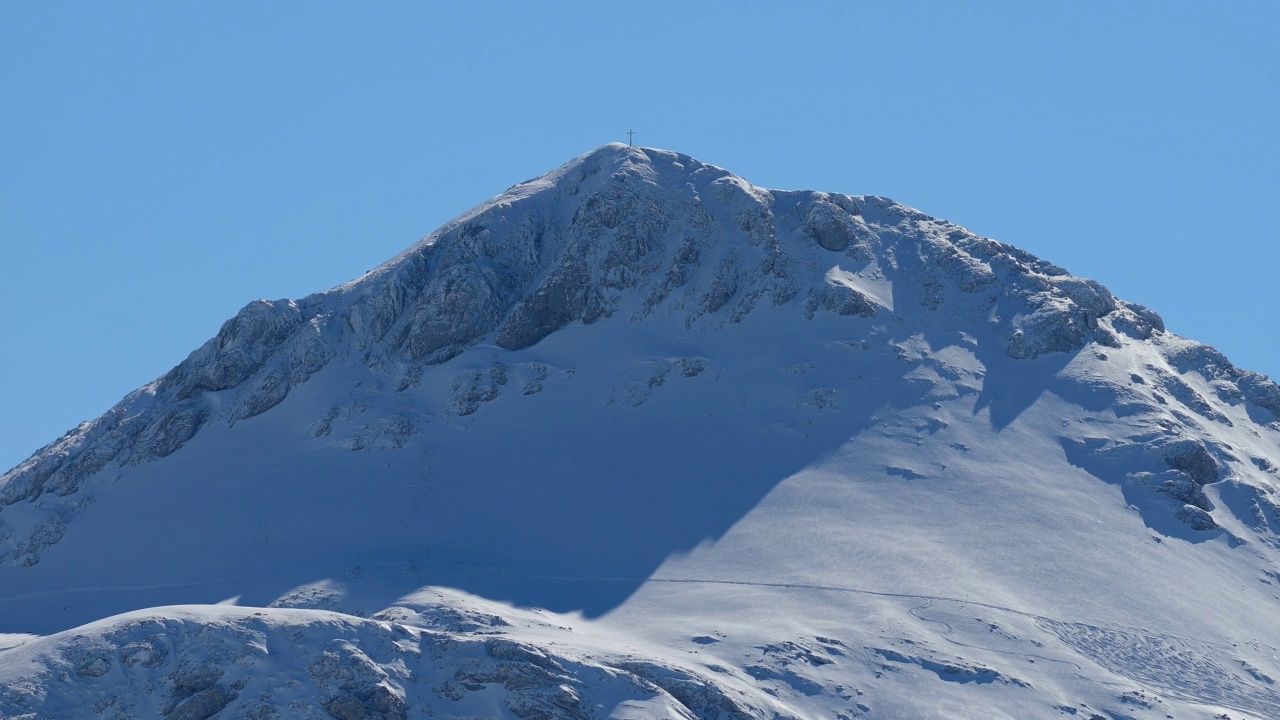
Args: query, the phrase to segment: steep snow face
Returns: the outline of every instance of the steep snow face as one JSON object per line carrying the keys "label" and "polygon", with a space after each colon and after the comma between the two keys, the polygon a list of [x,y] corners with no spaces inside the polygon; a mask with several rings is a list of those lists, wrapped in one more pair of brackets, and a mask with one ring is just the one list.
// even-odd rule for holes
{"label": "steep snow face", "polygon": [[[492,199],[358,280],[304,299],[251,303],[178,367],[0,477],[0,633],[48,633],[142,607],[227,601],[260,608],[153,609],[0,650],[1,699],[0,714],[49,713],[90,695],[113,717],[267,717],[268,697],[318,717],[398,717],[399,712],[524,717],[1153,717],[1280,717],[1275,629],[1280,626],[1280,388],[1207,347],[1166,333],[1158,315],[1047,262],[882,198],[759,189],[723,170],[675,153],[610,144]],[[333,660],[365,679],[306,674],[333,642],[360,647],[364,660]],[[548,660],[535,670],[506,668],[488,646],[495,632]],[[154,666],[128,661],[143,635],[170,644]],[[439,626],[480,606],[505,625]]]}

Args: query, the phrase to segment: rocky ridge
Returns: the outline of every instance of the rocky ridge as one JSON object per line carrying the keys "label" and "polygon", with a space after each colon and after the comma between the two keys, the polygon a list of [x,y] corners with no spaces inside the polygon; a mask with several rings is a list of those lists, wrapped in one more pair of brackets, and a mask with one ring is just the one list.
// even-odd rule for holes
{"label": "rocky ridge", "polygon": [[[315,609],[260,610],[230,607],[217,610],[178,607],[129,614],[98,623],[92,630],[56,635],[14,650],[6,660],[20,672],[0,689],[0,714],[16,720],[69,716],[88,711],[105,718],[159,717],[168,720],[311,718],[318,720],[406,720],[411,717],[449,716],[590,719],[618,706],[671,718],[739,720],[770,716],[785,708],[767,695],[661,659],[635,654],[614,654],[576,645],[571,628],[547,625],[553,616],[509,610],[456,594],[434,597],[424,592],[369,619]],[[547,626],[560,641],[556,649],[521,640],[523,630]]]}

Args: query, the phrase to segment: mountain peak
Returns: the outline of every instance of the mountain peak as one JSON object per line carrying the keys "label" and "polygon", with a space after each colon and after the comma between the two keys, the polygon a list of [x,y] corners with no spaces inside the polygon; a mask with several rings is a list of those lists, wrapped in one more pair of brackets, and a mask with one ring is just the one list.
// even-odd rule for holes
{"label": "mountain peak", "polygon": [[[171,454],[211,422],[230,424],[267,412],[336,358],[368,366],[402,391],[417,385],[425,367],[439,365],[482,343],[517,352],[570,325],[589,326],[606,319],[669,326],[672,332],[709,331],[742,323],[753,315],[789,315],[792,322],[811,322],[819,315],[842,317],[852,328],[961,326],[978,339],[979,348],[1021,359],[1078,351],[1088,343],[1111,348],[1149,340],[1165,330],[1158,314],[1115,298],[1105,288],[1022,251],[883,198],[808,191],[771,191],[758,188],[727,171],[675,152],[609,143],[516,186],[450,222],[363,278],[302,300],[254,301],[173,371],[131,395],[101,418],[76,429],[2,477],[0,503],[71,492],[110,464],[133,465]],[[1270,383],[1249,379],[1248,397],[1274,411]],[[35,554],[13,540],[19,562],[34,562]],[[1226,364],[1228,376],[1254,378]]]}
{"label": "mountain peak", "polygon": [[[121,612],[151,607],[0,652],[0,716],[72,715],[87,704],[141,717],[270,717],[282,699],[304,717],[472,716],[685,718],[936,717],[974,706],[1008,717],[1135,717],[1280,717],[1275,648],[1258,644],[1274,633],[1280,517],[1280,387],[1206,346],[1167,333],[1159,315],[1031,254],[881,197],[766,189],[682,154],[609,143],[471,209],[360,279],[298,300],[254,300],[175,368],[0,476],[0,632],[52,632]],[[257,610],[208,606],[228,599]]]}

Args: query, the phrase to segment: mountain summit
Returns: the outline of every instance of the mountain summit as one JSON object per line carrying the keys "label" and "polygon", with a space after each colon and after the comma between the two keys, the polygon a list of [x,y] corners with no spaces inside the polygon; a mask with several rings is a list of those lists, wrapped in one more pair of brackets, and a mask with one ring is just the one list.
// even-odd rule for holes
{"label": "mountain summit", "polygon": [[880,197],[763,189],[683,154],[611,143],[474,208],[358,280],[299,300],[253,301],[177,367],[0,477],[0,634],[0,717],[100,716],[125,718],[414,717],[623,718],[1272,718],[1280,716],[1280,477],[1280,387],[1206,346],[1167,333],[1157,314],[1027,253]]}

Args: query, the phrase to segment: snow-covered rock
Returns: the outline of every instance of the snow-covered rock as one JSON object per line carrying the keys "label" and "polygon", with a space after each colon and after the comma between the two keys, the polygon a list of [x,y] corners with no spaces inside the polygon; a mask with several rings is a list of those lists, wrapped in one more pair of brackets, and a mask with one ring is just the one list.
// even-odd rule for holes
{"label": "snow-covered rock", "polygon": [[1027,253],[880,197],[760,189],[726,171],[677,153],[609,144],[474,208],[359,280],[298,300],[254,301],[174,369],[0,476],[0,631],[20,645],[0,651],[0,717],[59,717],[80,706],[116,718],[717,717],[1278,717],[1276,628],[1280,625],[1280,387],[1205,346],[1167,333],[1158,314]]}
{"label": "snow-covered rock", "polygon": [[438,624],[442,609],[453,615],[464,615],[456,606],[421,602],[395,607],[370,620],[322,610],[184,606],[160,608],[106,619],[91,626],[29,642],[4,655],[5,684],[0,687],[0,713],[7,718],[84,717],[161,717],[167,720],[205,720],[212,717],[359,720],[405,720],[411,717],[595,718],[599,717],[748,718],[771,716],[778,703],[763,692],[657,659],[631,654],[612,655],[574,646],[571,630],[557,627],[555,650],[515,638],[537,624],[520,617],[515,625],[495,615],[481,616],[481,625]]}

